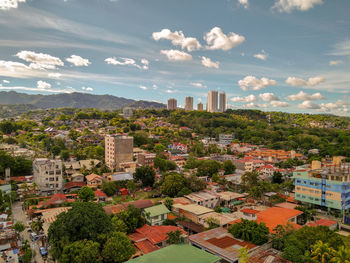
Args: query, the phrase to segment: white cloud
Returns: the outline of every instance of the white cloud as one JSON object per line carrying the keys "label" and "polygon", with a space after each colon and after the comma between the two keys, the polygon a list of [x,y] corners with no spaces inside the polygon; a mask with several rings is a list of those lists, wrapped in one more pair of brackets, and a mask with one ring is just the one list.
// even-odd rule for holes
{"label": "white cloud", "polygon": [[8,10],[12,8],[18,8],[18,4],[22,2],[26,2],[26,0],[0,0],[0,10]]}
{"label": "white cloud", "polygon": [[200,88],[207,88],[207,86],[199,82],[194,82],[189,84],[193,85],[192,86]]}
{"label": "white cloud", "polygon": [[84,87],[80,88],[85,91],[93,91],[93,88],[89,87],[82,86]]}
{"label": "white cloud", "polygon": [[245,97],[235,97],[231,98],[231,101],[234,102],[254,102],[258,100],[258,99],[255,95],[251,94],[252,95],[249,95]]}
{"label": "white cloud", "polygon": [[67,58],[66,57],[66,61],[67,61],[75,65],[76,66],[87,66],[92,63],[87,59],[85,59],[77,55],[71,55],[71,57]]}
{"label": "white cloud", "polygon": [[307,100],[298,105],[298,108],[305,109],[320,109],[320,105],[317,104],[309,100]]}
{"label": "white cloud", "polygon": [[39,80],[37,83],[37,88],[40,90],[44,90],[49,89],[51,88],[51,84],[44,81]]}
{"label": "white cloud", "polygon": [[6,80],[1,81],[6,84],[10,83],[10,81]]}
{"label": "white cloud", "polygon": [[14,86],[12,87],[0,87],[0,90],[21,90],[38,92],[42,92],[57,93],[71,93],[76,92],[78,91],[72,88],[73,87],[68,87],[65,89],[55,89],[51,88],[47,89],[40,89],[37,87],[32,87],[18,86]]}
{"label": "white cloud", "polygon": [[268,86],[272,86],[276,85],[276,81],[264,77],[260,79],[257,78],[253,76],[246,76],[243,80],[239,80],[238,83],[238,84],[242,90],[246,91],[250,89],[250,88],[253,90],[259,90]]}
{"label": "white cloud", "polygon": [[275,93],[262,93],[264,94],[259,94],[259,97],[264,101],[279,101],[280,99],[278,97],[273,94]]}
{"label": "white cloud", "polygon": [[249,6],[249,1],[247,0],[238,0],[239,4],[242,5],[246,10]]}
{"label": "white cloud", "polygon": [[25,51],[25,50],[17,53],[15,56],[19,57],[19,58],[28,62],[31,62],[29,66],[30,68],[35,69],[40,69],[38,70],[45,69],[55,69],[57,65],[58,66],[63,66],[64,64],[61,60],[60,58],[52,56],[48,54],[40,53],[36,53],[32,51]]}
{"label": "white cloud", "polygon": [[343,114],[348,112],[350,103],[342,100],[337,100],[339,101],[328,103],[321,103],[320,106],[320,111],[327,112],[333,112],[339,114]]}
{"label": "white cloud", "polygon": [[315,5],[324,3],[323,2],[323,0],[277,0],[274,5],[273,8],[275,8],[279,10],[281,12],[285,12],[289,13],[293,11],[294,10],[306,11],[314,7]]}
{"label": "white cloud", "polygon": [[177,46],[181,46],[182,49],[186,49],[190,52],[194,50],[199,50],[201,47],[201,45],[197,39],[192,37],[185,37],[182,31],[176,31],[172,32],[168,29],[164,29],[159,32],[154,32],[152,35],[153,39],[157,41],[161,39],[166,39],[171,41],[173,45]]}
{"label": "white cloud", "polygon": [[161,50],[161,54],[162,54],[166,55],[169,61],[185,61],[192,60],[192,56],[189,54],[188,53],[177,50]]}
{"label": "white cloud", "polygon": [[331,60],[333,61],[329,61],[329,65],[332,66],[338,65],[343,63],[343,61],[341,60]]}
{"label": "white cloud", "polygon": [[142,68],[145,70],[148,70],[149,68],[149,61],[147,59],[143,58],[142,60],[141,58],[141,63],[143,64]]}
{"label": "white cloud", "polygon": [[148,88],[146,86],[140,85],[139,88],[143,90],[147,90]]}
{"label": "white cloud", "polygon": [[290,105],[290,104],[286,102],[279,101],[273,100],[275,101],[271,101],[270,104],[272,107],[289,107]]}
{"label": "white cloud", "polygon": [[317,77],[313,77],[309,78],[306,80],[294,77],[289,77],[284,81],[288,84],[292,86],[314,86],[319,84],[325,81],[325,78],[321,76],[315,76]]}
{"label": "white cloud", "polygon": [[290,95],[287,98],[287,100],[291,101],[306,100],[308,101],[313,100],[318,100],[325,99],[325,98],[322,94],[318,92],[310,95],[302,91],[300,91],[300,92],[296,94]]}
{"label": "white cloud", "polygon": [[158,86],[154,84],[152,87],[155,91],[156,90],[158,89]]}
{"label": "white cloud", "polygon": [[176,93],[177,91],[178,90],[168,89],[166,90],[165,91],[165,92],[171,94],[172,93]]}
{"label": "white cloud", "polygon": [[134,59],[128,58],[122,58],[121,56],[120,60],[114,57],[109,57],[111,58],[106,58],[105,61],[107,64],[125,66],[129,66],[127,65],[133,66],[137,68],[147,70],[148,68],[148,64],[149,64],[148,60],[144,59],[141,60],[141,64],[142,62],[143,66],[138,65]]}
{"label": "white cloud", "polygon": [[210,32],[206,33],[204,39],[207,43],[208,44],[207,48],[211,50],[219,50],[217,49],[225,50],[229,50],[243,43],[245,39],[245,37],[232,32],[231,32],[227,35],[223,33],[221,28],[217,27],[213,27]]}
{"label": "white cloud", "polygon": [[213,61],[209,58],[202,56],[202,62],[201,60],[203,66],[210,68],[214,68],[218,69],[219,68],[219,64],[220,64],[218,61],[216,62]]}
{"label": "white cloud", "polygon": [[260,106],[252,102],[253,103],[249,103],[242,106],[245,108],[259,108]]}
{"label": "white cloud", "polygon": [[268,55],[263,49],[261,52],[262,53],[254,54],[255,59],[256,58],[264,61],[267,59]]}
{"label": "white cloud", "polygon": [[48,76],[49,78],[53,78],[58,79],[63,75],[60,73],[49,73]]}

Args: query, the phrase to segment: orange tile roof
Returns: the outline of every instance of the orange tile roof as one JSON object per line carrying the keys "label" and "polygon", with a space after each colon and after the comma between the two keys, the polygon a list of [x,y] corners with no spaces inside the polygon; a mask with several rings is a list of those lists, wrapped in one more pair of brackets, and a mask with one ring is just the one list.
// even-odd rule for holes
{"label": "orange tile roof", "polygon": [[142,251],[143,254],[147,254],[154,251],[159,249],[158,247],[154,245],[148,240],[145,240],[138,242],[134,244],[138,249]]}
{"label": "orange tile roof", "polygon": [[329,227],[335,224],[337,224],[337,222],[332,220],[324,219],[321,219],[317,220],[317,221],[313,223],[309,223],[308,225],[315,226],[325,226]]}
{"label": "orange tile roof", "polygon": [[255,214],[259,213],[259,211],[254,209],[247,208],[245,209],[240,210],[241,212],[251,214]]}

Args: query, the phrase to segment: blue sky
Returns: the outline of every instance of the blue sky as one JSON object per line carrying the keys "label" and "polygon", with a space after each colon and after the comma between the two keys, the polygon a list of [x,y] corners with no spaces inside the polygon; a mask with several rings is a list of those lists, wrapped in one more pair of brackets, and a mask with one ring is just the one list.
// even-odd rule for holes
{"label": "blue sky", "polygon": [[193,96],[195,103],[201,101],[205,104],[208,90],[226,91],[229,107],[292,112],[327,113],[350,116],[350,0],[179,0],[175,1],[159,0],[14,0],[7,1],[0,0],[0,90],[15,90],[19,92],[50,94],[75,91],[97,94],[106,94],[135,99],[153,100],[164,103],[171,97],[178,99],[178,105],[183,105],[185,96]]}

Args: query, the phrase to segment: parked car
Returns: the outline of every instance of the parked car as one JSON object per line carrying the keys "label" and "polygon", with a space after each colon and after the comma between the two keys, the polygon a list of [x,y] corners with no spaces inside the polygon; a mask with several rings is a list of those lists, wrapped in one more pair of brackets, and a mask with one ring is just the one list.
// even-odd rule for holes
{"label": "parked car", "polygon": [[41,256],[44,256],[42,257],[47,256],[48,253],[45,247],[41,246],[39,249]]}
{"label": "parked car", "polygon": [[30,235],[31,240],[33,241],[37,241],[38,240],[40,236],[36,233],[35,232],[31,232]]}

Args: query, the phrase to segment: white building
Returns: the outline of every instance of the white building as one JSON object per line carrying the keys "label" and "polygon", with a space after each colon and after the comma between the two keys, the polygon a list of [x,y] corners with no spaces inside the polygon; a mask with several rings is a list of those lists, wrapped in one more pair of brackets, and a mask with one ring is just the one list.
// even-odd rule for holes
{"label": "white building", "polygon": [[210,91],[208,92],[207,105],[207,111],[210,112],[218,112],[218,92],[216,91]]}
{"label": "white building", "polygon": [[219,144],[221,144],[227,146],[225,145],[230,145],[234,139],[234,134],[219,134]]}
{"label": "white building", "polygon": [[34,159],[33,166],[34,182],[37,184],[42,194],[51,195],[62,191],[62,183],[63,179],[62,174],[62,161],[58,160],[43,158]]}

